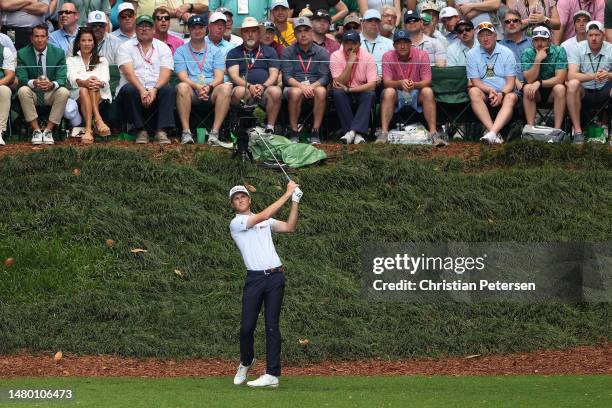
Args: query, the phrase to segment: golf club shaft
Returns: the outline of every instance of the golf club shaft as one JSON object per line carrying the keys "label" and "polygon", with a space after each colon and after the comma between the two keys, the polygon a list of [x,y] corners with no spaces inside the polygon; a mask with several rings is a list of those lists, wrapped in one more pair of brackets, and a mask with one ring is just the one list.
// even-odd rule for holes
{"label": "golf club shaft", "polygon": [[281,165],[274,153],[265,140],[265,139],[262,135],[258,133],[258,135],[260,138],[264,143],[264,144],[268,150],[272,155],[277,164],[284,174],[289,182],[291,182],[292,181],[284,169]]}

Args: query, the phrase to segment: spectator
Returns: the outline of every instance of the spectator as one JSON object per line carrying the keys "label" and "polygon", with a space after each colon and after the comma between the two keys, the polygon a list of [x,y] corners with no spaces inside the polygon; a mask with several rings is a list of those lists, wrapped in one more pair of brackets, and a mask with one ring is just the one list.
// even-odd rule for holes
{"label": "spectator", "polygon": [[10,50],[14,57],[16,57],[17,53],[17,51],[13,42],[14,41],[5,34],[0,32],[0,45]]}
{"label": "spectator", "polygon": [[[481,141],[499,145],[503,140],[499,134],[502,128],[511,120],[514,106],[518,102],[518,97],[513,91],[515,87],[516,61],[513,52],[506,47],[496,42],[496,34],[493,24],[488,21],[477,25],[477,35],[480,46],[472,48],[467,54],[467,74],[473,86],[468,91],[471,102],[472,109],[487,130]],[[487,107],[500,108],[494,122]]]}
{"label": "spectator", "polygon": [[409,106],[419,113],[423,112],[426,120],[433,143],[437,146],[443,146],[447,144],[437,131],[436,122],[436,108],[434,94],[431,85],[432,78],[431,69],[428,63],[429,59],[426,52],[412,46],[411,38],[406,30],[398,30],[394,35],[394,50],[387,51],[383,57],[383,74],[384,88],[381,106],[381,121],[382,131],[375,143],[387,143],[389,126],[395,112],[401,111],[404,107]]}
{"label": "spectator", "polygon": [[219,130],[229,111],[232,85],[224,82],[225,60],[225,53],[220,49],[208,47],[205,37],[208,20],[207,15],[192,15],[187,23],[189,29],[190,41],[178,48],[174,55],[175,71],[180,82],[176,88],[177,96],[176,105],[182,127],[181,144],[193,144],[193,138],[189,123],[192,104],[200,104],[209,101],[214,107],[214,119],[212,128],[208,134],[208,144],[227,148],[231,148],[232,144],[223,143],[219,139]]}
{"label": "spectator", "polygon": [[459,41],[454,42],[447,50],[447,66],[467,66],[467,54],[474,46],[474,27],[471,21],[467,20],[461,20],[455,25],[455,30],[458,36]]}
{"label": "spectator", "polygon": [[[520,16],[515,10],[507,10],[504,16],[504,27],[505,33],[503,39],[498,41],[503,45],[512,51],[517,62],[521,61],[521,56],[524,50],[532,47],[532,41],[530,37],[525,36]],[[524,82],[524,76],[522,71],[517,64],[516,73],[517,78],[520,82]]]}
{"label": "spectator", "polygon": [[69,2],[63,4],[58,12],[59,20],[62,28],[51,33],[49,37],[49,43],[63,50],[66,54],[66,56],[72,55],[72,47],[78,31],[78,22],[80,18],[80,14],[74,3]]}
{"label": "spectator", "polygon": [[[282,73],[285,86],[284,95],[288,102],[290,128],[289,137],[292,142],[298,142],[298,120],[301,112],[302,104],[305,100],[313,102],[313,123],[309,139],[310,144],[320,144],[319,132],[327,104],[327,86],[330,82],[329,65],[329,54],[323,47],[313,44],[312,25],[309,19],[305,17],[296,18],[294,27],[297,39],[296,43],[290,46],[283,51]],[[300,61],[296,64],[295,60]]]}
{"label": "spectator", "polygon": [[224,14],[226,18],[226,24],[224,32],[224,39],[232,44],[232,45],[237,46],[242,45],[242,38],[233,34],[232,32],[233,28],[233,12],[225,7],[217,8],[216,11]]}
{"label": "spectator", "polygon": [[600,21],[604,21],[604,0],[559,0],[557,3],[557,9],[560,19],[561,26],[559,30],[555,31],[555,43],[560,44],[574,35],[575,31],[573,17],[574,14],[580,10],[585,10],[589,12],[592,20]]}
{"label": "spectator", "polygon": [[275,39],[278,32],[278,30],[274,23],[269,21],[265,21],[260,23],[261,28],[262,26],[261,43],[274,49],[276,53],[278,58],[281,58],[283,51],[286,48]]}
{"label": "spectator", "polygon": [[6,131],[7,125],[10,112],[12,91],[11,93],[11,86],[15,80],[15,73],[16,67],[15,54],[7,47],[0,45],[0,54],[2,57],[0,72],[0,146],[6,145],[3,136]]}
{"label": "spectator", "polygon": [[425,35],[435,39],[439,41],[445,49],[448,48],[448,42],[446,38],[436,27],[433,23],[433,19],[428,10],[427,12],[421,13],[421,17],[423,22],[423,32]]}
{"label": "spectator", "polygon": [[604,17],[604,23],[606,31],[606,39],[608,42],[612,42],[612,0],[605,0]]}
{"label": "spectator", "polygon": [[172,0],[168,1],[162,1],[162,5],[156,0],[157,7],[165,9],[171,18],[169,25],[169,33],[182,39],[188,32],[188,27],[187,20],[193,15],[199,15],[208,12],[208,1],[204,2],[193,2],[193,0]]}
{"label": "spectator", "polygon": [[[246,1],[240,0],[209,0],[209,9],[219,11],[221,11],[217,9],[221,8],[228,11],[232,14],[231,18],[232,24],[235,23],[239,27],[241,26],[244,19],[248,17],[254,18],[258,21],[263,21],[267,19],[270,8],[270,0],[250,0]],[[228,19],[228,25],[230,20]]]}
{"label": "spectator", "polygon": [[100,113],[99,106],[102,100],[110,102],[112,98],[109,83],[110,77],[108,61],[98,54],[97,41],[91,28],[83,27],[79,31],[75,40],[73,55],[67,59],[67,76],[71,89],[70,99],[78,101],[85,124],[85,132],[81,139],[82,144],[92,144],[94,140],[92,122],[92,116],[97,134],[104,137],[111,135],[111,130],[105,123]]}
{"label": "spectator", "polygon": [[327,11],[322,9],[315,12],[311,20],[313,31],[312,29],[313,41],[314,43],[326,49],[330,55],[340,48],[340,44],[329,34],[328,34],[331,22],[331,17]]}
{"label": "spectator", "polygon": [[446,52],[442,44],[437,40],[423,34],[423,23],[420,14],[414,10],[409,10],[405,13],[404,18],[405,29],[410,34],[413,47],[416,47],[427,52],[431,65],[442,66],[446,65]]}
{"label": "spectator", "polygon": [[331,7],[335,9],[335,14],[330,13],[332,22],[333,23],[340,21],[348,15],[348,9],[345,3],[340,0],[288,0],[289,7],[292,11],[292,15],[294,18],[299,16],[302,10],[309,6],[314,16],[314,11],[324,9],[329,12]]}
{"label": "spectator", "polygon": [[255,18],[248,17],[243,20],[240,32],[243,40],[243,45],[235,48],[228,53],[226,63],[226,69],[231,80],[235,85],[232,96],[232,102],[236,104],[243,100],[254,100],[259,102],[265,109],[267,116],[266,132],[273,133],[280,108],[282,95],[281,90],[277,85],[280,66],[277,55],[274,49],[260,43],[262,29]]}
{"label": "spectator", "polygon": [[501,0],[454,0],[454,6],[463,18],[471,20],[473,24],[477,25],[482,22],[498,22],[497,13],[501,6]]}
{"label": "spectator", "polygon": [[179,47],[180,47],[185,43],[182,39],[175,36],[169,33],[170,24],[171,16],[166,8],[159,7],[153,12],[154,28],[154,38],[155,38],[165,43],[170,49],[173,55]]}
{"label": "spectator", "polygon": [[[33,27],[45,24],[45,16],[47,13],[51,14],[55,13],[55,8],[50,10],[50,0],[42,0],[38,1],[30,0],[16,1],[4,0],[0,0],[1,18],[2,25],[1,29],[4,34],[10,32],[14,32],[14,46],[18,50],[30,44],[31,34]],[[55,2],[52,3],[55,7]]]}
{"label": "spectator", "polygon": [[119,38],[123,42],[125,42],[136,37],[136,33],[135,26],[136,17],[135,8],[133,4],[129,2],[124,2],[118,7],[119,13],[118,12],[120,27],[111,34]]}
{"label": "spectator", "polygon": [[[220,12],[213,12],[209,18],[208,35],[206,38],[207,47],[215,48],[221,50],[225,59],[226,55],[236,46],[223,38],[223,35],[226,29],[227,15]],[[229,82],[229,77],[225,74],[225,82]]]}
{"label": "spectator", "polygon": [[[63,5],[69,3],[74,3],[75,9],[79,11],[79,17],[77,22],[77,26],[81,27],[86,25],[88,16],[90,12],[98,10],[103,12],[105,16],[109,17],[111,13],[111,6],[109,0],[59,0],[57,6],[59,10],[63,10]],[[107,18],[107,22],[109,21]]]}
{"label": "spectator", "polygon": [[89,13],[87,26],[91,28],[96,39],[98,54],[106,59],[109,65],[110,66],[115,65],[119,47],[121,46],[122,42],[119,38],[111,34],[106,32],[107,20],[105,14],[101,11],[93,11]]}
{"label": "spectator", "polygon": [[361,32],[361,25],[362,21],[360,17],[355,15],[351,15],[344,19],[343,30],[344,31],[353,30],[359,32],[357,33]]}
{"label": "spectator", "polygon": [[445,37],[448,44],[452,44],[454,42],[458,39],[455,29],[458,22],[460,20],[458,11],[452,7],[446,7],[440,11],[440,19],[445,29],[446,33]]}
{"label": "spectator", "polygon": [[442,9],[439,5],[434,2],[430,1],[425,2],[420,4],[419,8],[416,8],[423,17],[424,12],[431,16],[432,19],[431,22],[437,32],[438,25],[440,21],[440,12]]}
{"label": "spectator", "polygon": [[117,60],[121,73],[121,79],[119,84],[117,98],[122,112],[126,113],[128,119],[134,126],[137,132],[136,144],[146,144],[149,140],[149,136],[145,126],[145,110],[156,109],[156,132],[155,139],[160,144],[169,144],[170,141],[165,130],[174,128],[175,89],[168,84],[174,66],[172,54],[167,45],[153,37],[153,29],[154,23],[152,17],[148,15],[140,15],[136,21],[136,37],[123,43],[118,52]]}
{"label": "spectator", "polygon": [[510,9],[518,12],[522,20],[521,22],[523,27],[529,27],[533,28],[537,25],[546,25],[549,29],[558,30],[561,26],[559,15],[556,5],[556,0],[506,0],[506,6]]}
{"label": "spectator", "polygon": [[521,63],[526,83],[523,88],[523,104],[527,125],[535,125],[537,102],[545,101],[554,105],[554,125],[555,129],[561,129],[564,118],[566,89],[564,84],[567,76],[567,56],[563,48],[551,43],[553,33],[545,26],[535,26],[532,35],[533,47],[525,50],[522,55]]}
{"label": "spectator", "polygon": [[[53,128],[61,121],[70,92],[65,88],[67,68],[64,51],[48,43],[48,26],[44,23],[33,28],[30,39],[30,44],[19,50],[17,56],[17,68],[16,73],[21,86],[17,93],[22,109],[25,121],[30,123],[33,130],[32,144],[54,144],[52,133]],[[48,122],[44,130],[40,131],[36,106],[52,106]]]}
{"label": "spectator", "polygon": [[362,31],[360,35],[362,47],[365,47],[366,51],[373,56],[377,65],[378,87],[379,89],[377,94],[379,97],[382,90],[382,57],[386,52],[394,49],[394,45],[393,41],[380,35],[381,16],[378,10],[370,9],[365,12],[363,18],[362,27]]}
{"label": "spectator", "polygon": [[608,102],[612,94],[611,70],[612,66],[612,45],[604,40],[604,25],[598,21],[592,21],[586,24],[587,40],[579,43],[574,52],[569,58],[567,93],[567,106],[573,129],[573,141],[578,144],[584,141],[580,118],[582,106],[588,109],[597,108]]}
{"label": "spectator", "polygon": [[573,18],[575,30],[575,35],[562,43],[561,45],[565,50],[568,57],[572,55],[578,43],[587,39],[586,30],[586,24],[591,20],[591,16],[589,12],[585,10],[580,10],[574,14]]}
{"label": "spectator", "polygon": [[381,25],[381,35],[386,38],[392,39],[395,30],[399,23],[399,17],[401,14],[401,10],[399,13],[394,7],[389,5],[385,5],[380,10],[382,18]]}
{"label": "spectator", "polygon": [[295,40],[294,28],[292,23],[288,22],[287,18],[288,18],[290,12],[287,0],[271,0],[271,11],[272,21],[276,27],[278,34],[273,40],[285,47],[291,45]]}
{"label": "spectator", "polygon": [[[343,34],[342,47],[330,56],[330,68],[333,81],[333,95],[336,108],[341,123],[342,131],[346,133],[340,139],[347,144],[358,144],[366,142],[363,136],[367,133],[369,126],[370,114],[374,98],[377,79],[377,71],[374,57],[360,47],[361,41],[359,33],[353,30],[348,30]],[[357,105],[357,109],[354,113],[352,105]]]}
{"label": "spectator", "polygon": [[400,0],[358,0],[359,14],[363,16],[367,11],[367,10],[374,9],[378,10],[381,14],[383,12],[382,8],[387,7],[394,8],[396,17],[394,24],[392,25],[396,26],[401,23],[397,16],[401,15],[402,5]]}

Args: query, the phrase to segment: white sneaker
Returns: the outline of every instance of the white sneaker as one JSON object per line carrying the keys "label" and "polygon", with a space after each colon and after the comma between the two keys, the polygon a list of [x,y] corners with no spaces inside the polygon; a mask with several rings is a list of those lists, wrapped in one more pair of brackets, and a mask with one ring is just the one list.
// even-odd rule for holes
{"label": "white sneaker", "polygon": [[233,148],[233,144],[220,141],[216,135],[211,132],[210,132],[208,136],[208,142],[207,140],[208,145],[215,146],[219,146],[227,149],[231,149]]}
{"label": "white sneaker", "polygon": [[234,378],[234,385],[240,385],[244,383],[246,381],[248,373],[251,368],[255,363],[256,359],[254,357],[252,362],[249,366],[245,366],[241,363],[238,368],[237,372]]}
{"label": "white sneaker", "polygon": [[54,143],[54,140],[52,135],[52,131],[50,130],[44,130],[42,133],[42,144],[51,145],[55,144]]}
{"label": "white sneaker", "polygon": [[247,382],[247,386],[252,387],[272,387],[274,388],[279,386],[279,382],[278,377],[273,376],[268,374],[265,374],[261,376],[256,380],[251,381]]}
{"label": "white sneaker", "polygon": [[499,133],[497,134],[496,135],[494,141],[495,144],[503,144],[503,139]]}
{"label": "white sneaker", "polygon": [[352,144],[356,136],[354,131],[351,130],[347,132],[346,131],[345,135],[340,138],[340,140],[345,142],[347,144]]}
{"label": "white sneaker", "polygon": [[364,138],[359,134],[356,134],[353,142],[354,144],[358,144],[365,143],[366,142]]}
{"label": "white sneaker", "polygon": [[481,142],[491,144],[495,144],[498,136],[494,133],[489,131],[490,132],[485,133],[480,139]]}
{"label": "white sneaker", "polygon": [[39,145],[43,143],[43,135],[42,131],[38,130],[34,130],[32,134],[32,136],[31,143],[35,145]]}
{"label": "white sneaker", "polygon": [[2,137],[2,132],[0,132],[0,146],[4,146],[6,144]]}

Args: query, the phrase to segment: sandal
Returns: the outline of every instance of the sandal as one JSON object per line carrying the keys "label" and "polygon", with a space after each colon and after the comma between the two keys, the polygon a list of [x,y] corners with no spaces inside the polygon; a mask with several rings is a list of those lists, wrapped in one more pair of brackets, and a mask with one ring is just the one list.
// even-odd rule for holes
{"label": "sandal", "polygon": [[93,144],[94,142],[94,138],[91,130],[86,130],[81,138],[81,143],[86,145]]}
{"label": "sandal", "polygon": [[95,124],[96,134],[103,137],[106,137],[111,135],[111,130],[101,119],[100,121],[96,120],[95,119]]}

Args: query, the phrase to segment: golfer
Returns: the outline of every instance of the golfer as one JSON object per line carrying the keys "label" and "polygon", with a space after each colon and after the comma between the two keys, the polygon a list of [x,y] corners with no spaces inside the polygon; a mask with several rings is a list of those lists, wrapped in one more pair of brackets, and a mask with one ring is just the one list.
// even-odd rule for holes
{"label": "golfer", "polygon": [[[296,227],[298,215],[298,206],[302,193],[297,184],[290,180],[284,194],[275,202],[258,214],[251,213],[251,198],[247,189],[240,185],[233,187],[229,193],[230,203],[236,214],[230,225],[231,234],[242,255],[247,271],[242,300],[242,317],[240,331],[240,347],[241,361],[234,379],[234,385],[240,385],[246,381],[248,372],[255,362],[254,353],[254,333],[259,313],[264,303],[267,361],[266,372],[256,380],[246,383],[251,387],[278,387],[280,372],[281,333],[279,327],[279,318],[283,299],[285,283],[284,268],[276,252],[272,239],[272,232],[283,233],[293,232]],[[272,218],[291,197],[292,204],[288,220],[284,222]]]}

